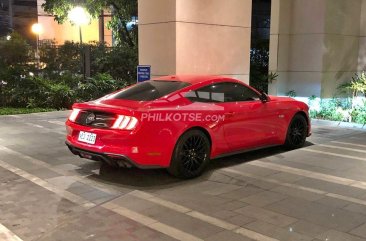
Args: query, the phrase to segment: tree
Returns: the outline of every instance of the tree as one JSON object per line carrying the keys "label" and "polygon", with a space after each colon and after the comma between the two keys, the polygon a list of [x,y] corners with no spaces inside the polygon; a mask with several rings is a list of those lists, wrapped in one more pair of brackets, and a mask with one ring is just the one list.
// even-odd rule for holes
{"label": "tree", "polygon": [[23,65],[30,61],[31,59],[31,47],[21,35],[16,32],[12,32],[10,40],[0,40],[0,67],[8,68],[18,64],[20,63]]}
{"label": "tree", "polygon": [[114,35],[118,45],[125,45],[132,48],[137,48],[137,25],[129,26],[128,27],[128,23],[132,20],[133,17],[137,17],[137,0],[45,0],[45,2],[42,6],[44,10],[48,13],[52,14],[57,22],[61,24],[68,20],[68,13],[73,7],[77,6],[81,6],[85,8],[93,18],[99,18],[105,9],[110,9],[112,16],[111,20],[108,24],[108,27],[112,29]]}
{"label": "tree", "polygon": [[347,91],[347,90],[352,92],[352,99],[354,99],[360,95],[358,94],[364,94],[362,95],[366,96],[366,72],[364,71],[360,72],[362,73],[356,73],[350,82],[345,83],[340,85],[338,88],[343,93]]}

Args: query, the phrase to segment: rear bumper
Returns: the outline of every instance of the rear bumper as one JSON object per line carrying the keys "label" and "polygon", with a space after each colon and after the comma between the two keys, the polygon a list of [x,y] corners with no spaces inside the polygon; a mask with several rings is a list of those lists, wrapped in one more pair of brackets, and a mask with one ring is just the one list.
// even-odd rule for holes
{"label": "rear bumper", "polygon": [[[170,163],[172,149],[174,148],[174,143],[171,136],[159,134],[162,133],[166,133],[157,128],[148,128],[145,130],[136,132],[97,128],[79,125],[68,120],[66,123],[66,128],[67,132],[66,141],[69,148],[74,154],[85,158],[112,163],[116,163],[116,159],[120,163],[119,165],[135,166],[143,169],[150,168],[165,168],[169,167]],[[94,145],[83,142],[79,142],[78,138],[80,131],[89,132],[97,135]]]}
{"label": "rear bumper", "polygon": [[115,166],[124,167],[128,168],[135,167],[142,169],[150,169],[163,168],[159,166],[149,165],[140,165],[135,162],[125,155],[110,153],[96,152],[80,148],[73,145],[67,141],[65,143],[71,152],[75,155],[77,155],[82,158],[91,159],[91,160],[104,162],[110,165]]}

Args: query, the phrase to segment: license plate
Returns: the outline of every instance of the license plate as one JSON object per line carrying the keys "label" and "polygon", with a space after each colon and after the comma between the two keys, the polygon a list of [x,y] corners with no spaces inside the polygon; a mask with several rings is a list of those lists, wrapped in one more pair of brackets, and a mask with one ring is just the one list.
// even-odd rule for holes
{"label": "license plate", "polygon": [[90,144],[95,144],[97,135],[96,134],[82,131],[81,130],[78,137],[78,141],[83,142]]}

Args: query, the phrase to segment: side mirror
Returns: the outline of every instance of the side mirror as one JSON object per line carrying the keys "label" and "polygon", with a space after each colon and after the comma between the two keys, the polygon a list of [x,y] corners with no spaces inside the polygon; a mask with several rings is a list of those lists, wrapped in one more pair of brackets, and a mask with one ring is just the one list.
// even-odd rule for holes
{"label": "side mirror", "polygon": [[260,96],[260,100],[264,103],[269,102],[269,100],[270,100],[268,96],[265,92],[261,91]]}

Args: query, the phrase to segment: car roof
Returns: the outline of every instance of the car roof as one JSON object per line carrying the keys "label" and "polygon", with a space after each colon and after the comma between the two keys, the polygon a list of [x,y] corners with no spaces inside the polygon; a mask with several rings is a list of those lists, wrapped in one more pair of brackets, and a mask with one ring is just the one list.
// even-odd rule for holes
{"label": "car roof", "polygon": [[208,75],[168,75],[170,76],[165,76],[157,78],[153,78],[152,80],[166,81],[177,81],[189,83],[193,85],[193,84],[197,84],[203,82],[219,79],[232,79],[227,77],[222,76]]}

